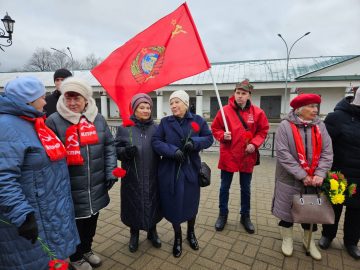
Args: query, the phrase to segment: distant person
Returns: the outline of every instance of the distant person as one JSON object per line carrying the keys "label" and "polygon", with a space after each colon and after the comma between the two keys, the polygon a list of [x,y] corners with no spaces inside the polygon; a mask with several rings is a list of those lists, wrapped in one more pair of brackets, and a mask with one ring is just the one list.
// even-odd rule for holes
{"label": "distant person", "polygon": [[250,208],[251,186],[252,173],[258,157],[257,149],[262,145],[267,135],[269,128],[268,120],[263,110],[251,103],[251,94],[253,87],[247,79],[236,85],[234,92],[229,99],[229,104],[223,107],[230,131],[226,132],[220,110],[217,114],[211,126],[214,137],[220,142],[220,157],[218,167],[221,171],[221,182],[219,198],[219,216],[214,227],[218,231],[222,231],[227,223],[228,211],[229,189],[230,189],[234,173],[239,171],[241,194],[241,208],[240,210],[241,218],[240,222],[248,233],[253,234],[255,230],[250,218]]}
{"label": "distant person", "polygon": [[46,116],[49,117],[52,113],[57,112],[56,106],[59,98],[61,94],[60,91],[60,87],[63,80],[68,77],[72,76],[72,74],[69,70],[62,68],[64,69],[59,69],[55,71],[54,76],[55,89],[50,95],[46,96],[46,104],[44,108],[45,113],[46,111]]}
{"label": "distant person", "polygon": [[37,78],[25,76],[17,78],[6,84],[4,88],[4,96],[0,96],[0,125],[3,129],[0,133],[0,270],[44,270],[49,269],[48,263],[50,259],[48,255],[42,248],[41,241],[51,250],[56,258],[65,260],[75,252],[79,239],[76,227],[69,175],[65,157],[66,153],[64,146],[51,130],[44,125],[43,108],[45,104],[45,87]]}

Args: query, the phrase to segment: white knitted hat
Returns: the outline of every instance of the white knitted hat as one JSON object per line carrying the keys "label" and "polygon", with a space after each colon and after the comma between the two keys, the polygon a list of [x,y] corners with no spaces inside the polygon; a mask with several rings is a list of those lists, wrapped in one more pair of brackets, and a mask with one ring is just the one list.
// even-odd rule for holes
{"label": "white knitted hat", "polygon": [[171,99],[175,98],[179,98],[188,108],[189,106],[189,95],[183,90],[178,90],[174,92],[170,95],[169,101],[171,101]]}
{"label": "white knitted hat", "polygon": [[67,92],[74,92],[78,93],[83,96],[86,100],[89,100],[92,96],[93,92],[91,86],[85,81],[81,79],[73,77],[68,77],[63,81],[61,85],[60,90],[63,95]]}

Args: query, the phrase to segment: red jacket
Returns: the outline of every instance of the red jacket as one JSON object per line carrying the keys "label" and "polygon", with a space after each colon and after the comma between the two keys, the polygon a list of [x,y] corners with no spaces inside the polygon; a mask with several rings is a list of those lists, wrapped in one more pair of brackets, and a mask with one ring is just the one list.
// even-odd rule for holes
{"label": "red jacket", "polygon": [[269,124],[266,116],[263,110],[258,107],[253,105],[250,102],[250,106],[242,110],[237,108],[234,96],[230,96],[228,105],[223,107],[229,130],[232,136],[232,141],[224,141],[224,135],[225,129],[220,110],[218,112],[211,126],[213,135],[220,143],[220,157],[218,165],[218,168],[230,172],[242,172],[251,173],[256,162],[256,153],[249,154],[245,152],[247,144],[245,136],[246,131],[237,115],[236,110],[240,110],[238,111],[248,126],[252,138],[250,138],[249,143],[254,145],[257,149],[261,146],[267,135],[269,128]]}

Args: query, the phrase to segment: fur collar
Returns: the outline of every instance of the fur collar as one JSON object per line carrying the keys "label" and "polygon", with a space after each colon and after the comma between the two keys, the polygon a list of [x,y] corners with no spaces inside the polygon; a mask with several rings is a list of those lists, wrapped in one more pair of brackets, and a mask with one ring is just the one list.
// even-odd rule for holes
{"label": "fur collar", "polygon": [[75,113],[68,109],[65,104],[63,95],[61,95],[57,103],[57,110],[60,115],[65,119],[73,124],[78,124],[80,120],[81,116],[86,116],[87,120],[93,123],[98,113],[98,109],[96,105],[95,100],[91,97],[88,101],[88,103],[83,113]]}

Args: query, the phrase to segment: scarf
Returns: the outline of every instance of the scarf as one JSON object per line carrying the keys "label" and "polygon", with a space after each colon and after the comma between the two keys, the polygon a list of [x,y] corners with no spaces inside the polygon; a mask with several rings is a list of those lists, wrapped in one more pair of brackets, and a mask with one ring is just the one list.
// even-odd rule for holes
{"label": "scarf", "polygon": [[311,166],[310,166],[305,152],[305,148],[298,128],[294,123],[290,123],[295,143],[296,148],[298,155],[299,160],[301,165],[308,174],[310,176],[314,176],[314,173],[318,165],[321,153],[322,147],[322,139],[320,129],[318,125],[315,125],[311,126],[312,153],[312,159]]}
{"label": "scarf", "polygon": [[84,160],[81,154],[80,149],[80,145],[83,146],[93,144],[97,144],[99,141],[95,125],[88,121],[84,116],[80,118],[79,123],[75,125],[71,125],[66,131],[66,141],[65,141],[67,156],[67,165],[84,165]]}
{"label": "scarf", "polygon": [[46,126],[44,121],[44,117],[32,118],[24,116],[19,116],[23,119],[32,122],[34,122],[34,127],[39,139],[42,144],[47,155],[50,159],[51,161],[55,161],[60,160],[66,157],[66,151],[64,146],[60,140],[51,129]]}

